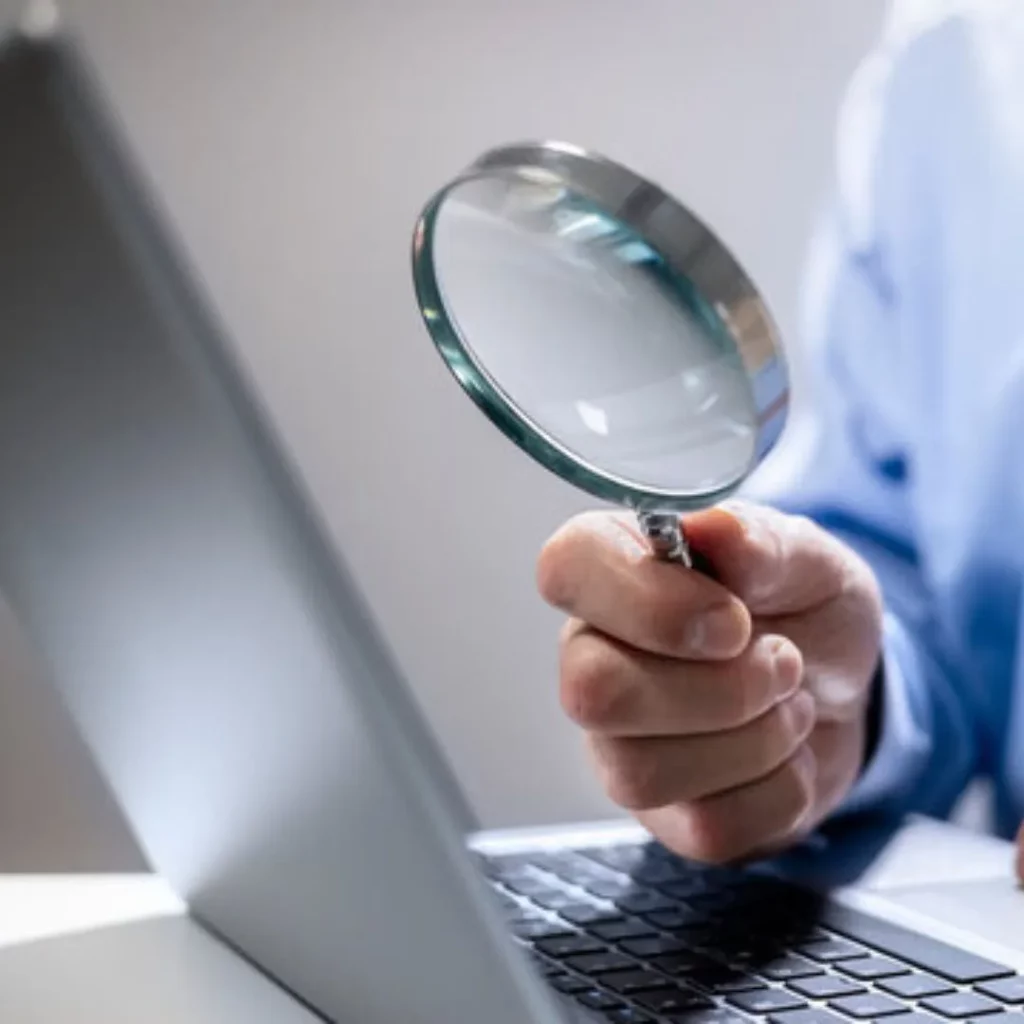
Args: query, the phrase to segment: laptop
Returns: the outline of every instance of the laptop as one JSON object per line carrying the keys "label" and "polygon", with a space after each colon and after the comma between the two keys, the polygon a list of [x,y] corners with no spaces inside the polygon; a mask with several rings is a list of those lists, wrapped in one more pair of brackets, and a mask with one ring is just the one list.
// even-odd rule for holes
{"label": "laptop", "polygon": [[[0,55],[0,300],[0,584],[36,646],[151,863],[186,901],[195,920],[326,1020],[361,1024],[553,1024],[567,1020],[635,1024],[834,1024],[899,1016],[908,1023],[1024,1016],[1024,944],[958,932],[925,934],[896,900],[796,883],[782,868],[714,869],[683,861],[628,824],[472,836],[473,818],[311,501],[119,135],[74,38],[8,39]],[[969,907],[970,885],[954,901]]]}

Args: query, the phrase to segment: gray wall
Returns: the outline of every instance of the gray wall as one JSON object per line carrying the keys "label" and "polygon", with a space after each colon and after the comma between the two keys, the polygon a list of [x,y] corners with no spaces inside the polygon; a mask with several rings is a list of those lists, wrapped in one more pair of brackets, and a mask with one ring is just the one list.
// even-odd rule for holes
{"label": "gray wall", "polygon": [[[494,432],[457,391],[425,338],[411,299],[407,257],[411,224],[426,193],[487,145],[522,136],[559,137],[606,151],[659,179],[703,213],[731,242],[768,293],[785,332],[792,336],[802,248],[829,171],[833,117],[842,85],[878,25],[883,0],[440,0],[436,3],[234,0],[66,0],[65,14],[81,28],[126,128],[366,591],[484,823],[505,824],[598,816],[610,811],[589,776],[577,737],[558,713],[555,688],[557,618],[533,596],[533,560],[545,536],[586,501],[530,463]],[[134,856],[114,811],[22,645],[8,644],[0,664],[0,867],[122,865]]]}

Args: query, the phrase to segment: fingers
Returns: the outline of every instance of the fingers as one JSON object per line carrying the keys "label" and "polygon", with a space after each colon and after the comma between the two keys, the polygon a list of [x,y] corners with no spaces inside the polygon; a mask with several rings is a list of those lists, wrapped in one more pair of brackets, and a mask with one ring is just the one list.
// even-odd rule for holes
{"label": "fingers", "polygon": [[804,744],[786,761],[770,774],[750,784],[691,804],[664,807],[637,814],[638,819],[665,844],[683,855],[699,861],[723,864],[737,861],[792,840],[806,828],[813,812],[817,764],[809,745]]}
{"label": "fingers", "polygon": [[549,603],[623,643],[645,651],[680,658],[725,659],[739,654],[750,640],[751,619],[745,605],[720,584],[703,575],[655,560],[627,517],[606,513],[589,513],[572,519],[547,543],[540,556],[537,573],[540,592]]}
{"label": "fingers", "polygon": [[870,697],[870,680],[878,663],[881,622],[881,607],[854,589],[849,589],[816,609],[801,614],[762,620],[757,627],[788,637],[801,652],[804,664],[803,684],[817,699],[820,720],[849,721],[862,716]]}
{"label": "fingers", "polygon": [[881,603],[874,575],[855,553],[810,522],[752,505],[733,504],[685,518],[690,543],[714,565],[716,579],[656,560],[629,516],[595,512],[572,520],[547,543],[538,564],[538,585],[544,598],[570,615],[561,652],[561,699],[566,712],[585,729],[602,779],[611,798],[631,811],[667,845],[685,856],[721,863],[781,847],[837,804],[860,768],[868,687],[878,657]]}
{"label": "fingers", "polygon": [[607,792],[613,801],[631,811],[652,809],[668,805],[693,802],[745,786],[772,773],[793,756],[812,731],[815,719],[813,698],[805,692],[799,691],[753,721],[724,733],[702,734],[686,738],[672,737],[619,738],[590,733],[590,744]]}
{"label": "fingers", "polygon": [[685,524],[687,535],[694,547],[711,562],[722,584],[741,599],[755,616],[775,616],[796,614],[828,602],[850,587],[875,588],[874,577],[870,570],[852,550],[807,518],[789,515],[764,506],[732,500],[719,507],[687,517]]}
{"label": "fingers", "polygon": [[783,636],[761,636],[730,662],[690,662],[664,658],[630,648],[572,619],[564,631],[561,652],[561,702],[568,716],[588,731],[606,737],[687,736],[736,729],[751,722],[794,693],[801,681],[803,668],[799,650]]}

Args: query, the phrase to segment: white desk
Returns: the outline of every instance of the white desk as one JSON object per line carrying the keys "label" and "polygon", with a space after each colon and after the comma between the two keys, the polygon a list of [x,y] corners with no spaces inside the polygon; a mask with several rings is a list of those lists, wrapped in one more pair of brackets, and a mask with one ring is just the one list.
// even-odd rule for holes
{"label": "white desk", "polygon": [[244,1024],[320,1024],[319,1020],[256,970],[189,920],[181,904],[159,879],[149,876],[0,876],[0,1020],[14,1024]]}

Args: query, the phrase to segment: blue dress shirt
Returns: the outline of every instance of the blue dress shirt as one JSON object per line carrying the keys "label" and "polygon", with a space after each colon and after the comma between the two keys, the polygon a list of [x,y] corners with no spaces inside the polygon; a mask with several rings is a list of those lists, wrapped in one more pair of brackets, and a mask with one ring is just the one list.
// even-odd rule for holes
{"label": "blue dress shirt", "polygon": [[1024,817],[1024,649],[1020,646],[1024,565],[1024,0],[896,0],[881,42],[852,81],[839,121],[835,200],[811,252],[804,318],[810,409],[797,416],[773,470],[753,482],[746,494],[812,517],[856,547],[872,563],[885,593],[883,721],[878,745],[846,807],[874,806],[946,816],[971,779],[988,776],[995,784],[997,831],[1009,835]]}

